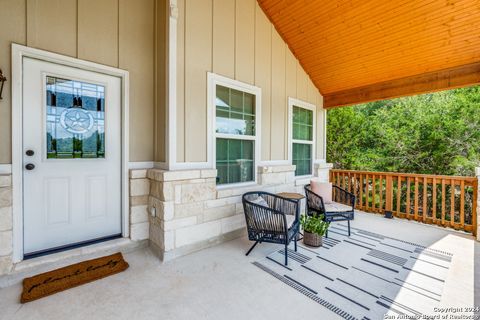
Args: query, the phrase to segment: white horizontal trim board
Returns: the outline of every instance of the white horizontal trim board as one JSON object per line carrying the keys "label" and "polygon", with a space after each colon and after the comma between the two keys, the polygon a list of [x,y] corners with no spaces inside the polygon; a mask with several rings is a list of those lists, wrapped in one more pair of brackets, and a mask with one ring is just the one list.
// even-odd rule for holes
{"label": "white horizontal trim board", "polygon": [[203,169],[212,169],[212,164],[209,162],[179,162],[172,164],[169,166],[169,170],[184,170]]}
{"label": "white horizontal trim board", "polygon": [[129,162],[128,166],[130,170],[131,169],[149,169],[154,167],[154,162],[152,161],[147,161],[145,162]]}
{"label": "white horizontal trim board", "polygon": [[291,161],[287,160],[263,160],[265,161],[260,161],[259,166],[278,166],[287,165],[291,165]]}
{"label": "white horizontal trim board", "polygon": [[12,165],[10,164],[0,164],[0,174],[7,175],[12,173]]}

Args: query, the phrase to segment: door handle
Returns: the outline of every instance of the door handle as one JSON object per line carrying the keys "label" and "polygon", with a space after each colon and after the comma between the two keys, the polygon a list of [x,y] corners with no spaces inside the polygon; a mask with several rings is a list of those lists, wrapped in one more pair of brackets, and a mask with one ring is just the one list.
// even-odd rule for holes
{"label": "door handle", "polygon": [[29,163],[25,165],[25,168],[28,170],[33,170],[35,167],[35,165],[31,163]]}

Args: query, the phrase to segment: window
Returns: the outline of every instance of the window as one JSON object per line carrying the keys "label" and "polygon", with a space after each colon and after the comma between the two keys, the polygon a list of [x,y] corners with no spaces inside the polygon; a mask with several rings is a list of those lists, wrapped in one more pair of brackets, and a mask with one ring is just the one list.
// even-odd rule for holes
{"label": "window", "polygon": [[105,94],[105,90],[104,86],[50,76],[46,76],[46,103],[47,159],[99,158],[105,158],[105,135],[104,130],[105,122],[105,103],[104,98]]}
{"label": "window", "polygon": [[290,98],[289,104],[290,114],[291,149],[291,156],[292,164],[296,166],[295,176],[302,176],[311,175],[313,171],[313,164],[315,128],[315,106],[299,101]]}
{"label": "window", "polygon": [[257,159],[259,147],[257,138],[259,118],[258,103],[259,93],[258,88],[225,78],[214,74],[210,74],[212,87],[214,91],[214,99],[215,137],[214,149],[217,173],[217,185],[226,185],[238,183],[256,182],[256,171]]}

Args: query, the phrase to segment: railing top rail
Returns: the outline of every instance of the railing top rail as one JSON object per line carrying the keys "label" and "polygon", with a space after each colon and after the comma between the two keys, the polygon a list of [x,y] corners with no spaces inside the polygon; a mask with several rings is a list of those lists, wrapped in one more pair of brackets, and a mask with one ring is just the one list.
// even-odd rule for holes
{"label": "railing top rail", "polygon": [[377,175],[394,176],[410,177],[415,178],[415,177],[422,178],[428,178],[445,179],[452,180],[452,179],[461,181],[472,182],[476,181],[477,179],[476,177],[462,176],[435,175],[431,174],[416,174],[408,173],[388,172],[366,171],[349,170],[337,169],[332,169],[331,172],[345,173],[360,174]]}

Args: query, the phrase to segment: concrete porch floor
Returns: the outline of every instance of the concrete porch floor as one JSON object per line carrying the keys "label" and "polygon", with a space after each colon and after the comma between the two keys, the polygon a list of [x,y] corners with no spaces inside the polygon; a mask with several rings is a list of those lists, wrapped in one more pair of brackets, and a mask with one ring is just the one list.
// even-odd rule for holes
{"label": "concrete porch floor", "polygon": [[[19,303],[21,284],[0,289],[0,319],[209,319],[298,319],[314,317],[318,319],[338,319],[338,316],[254,266],[250,263],[264,257],[280,246],[268,244],[258,245],[248,258],[244,254],[251,243],[244,237],[161,264],[145,247],[124,255],[130,266],[125,272],[78,287],[23,305]],[[453,253],[453,259],[442,297],[441,307],[463,307],[480,306],[480,244],[470,236],[461,233],[402,220],[387,220],[380,216],[358,212],[352,226]]]}

